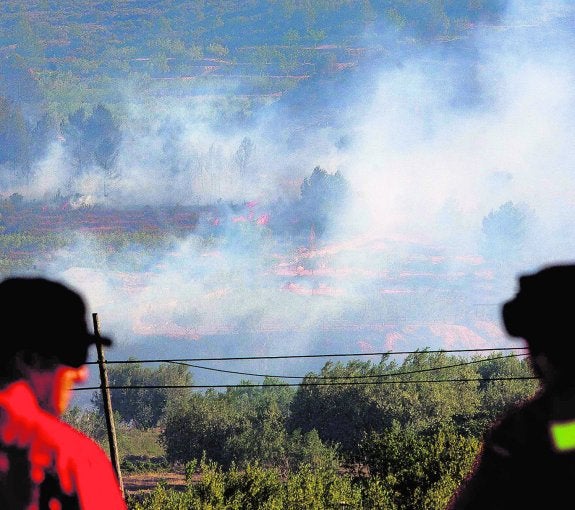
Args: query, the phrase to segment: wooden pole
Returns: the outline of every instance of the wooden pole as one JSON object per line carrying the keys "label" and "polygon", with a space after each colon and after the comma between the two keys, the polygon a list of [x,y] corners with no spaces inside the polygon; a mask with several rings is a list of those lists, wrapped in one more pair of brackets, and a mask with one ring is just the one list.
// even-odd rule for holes
{"label": "wooden pole", "polygon": [[[110,395],[108,378],[103,347],[101,342],[96,343],[98,358],[102,395],[107,428],[109,445],[111,461],[117,476],[122,494],[125,497],[123,482],[121,474],[118,452],[114,420]],[[92,314],[94,331],[95,337],[100,337],[99,325],[97,313]]]}

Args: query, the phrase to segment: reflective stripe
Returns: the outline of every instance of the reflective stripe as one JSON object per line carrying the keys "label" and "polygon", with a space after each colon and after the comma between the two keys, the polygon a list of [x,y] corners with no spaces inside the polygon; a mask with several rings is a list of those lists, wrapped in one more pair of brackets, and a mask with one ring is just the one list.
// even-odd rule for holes
{"label": "reflective stripe", "polygon": [[558,451],[563,452],[575,450],[575,420],[569,420],[571,421],[557,422],[552,422],[550,425],[550,433],[555,450]]}

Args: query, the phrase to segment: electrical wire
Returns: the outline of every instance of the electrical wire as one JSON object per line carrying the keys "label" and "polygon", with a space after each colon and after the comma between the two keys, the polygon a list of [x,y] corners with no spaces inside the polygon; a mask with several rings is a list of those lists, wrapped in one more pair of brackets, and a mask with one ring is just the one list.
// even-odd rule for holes
{"label": "electrical wire", "polygon": [[[237,388],[256,388],[279,387],[331,386],[343,386],[387,384],[406,384],[456,382],[483,382],[540,379],[536,376],[515,376],[513,377],[473,378],[442,379],[430,380],[364,381],[336,382],[318,382],[284,383],[254,384],[248,383],[213,385],[110,385],[104,388],[113,390],[116,389],[183,389],[187,388],[196,389]],[[97,390],[102,389],[102,386],[95,386],[91,387],[84,387],[74,388],[75,391],[88,390]]]}
{"label": "electrical wire", "polygon": [[[359,353],[336,353],[318,354],[296,355],[279,355],[257,356],[217,357],[180,358],[164,359],[149,359],[139,360],[135,359],[121,360],[108,360],[105,362],[109,364],[154,363],[185,362],[220,361],[228,361],[286,359],[320,358],[333,357],[354,357],[377,356],[399,355],[429,353],[427,354],[441,353],[487,352],[486,351],[496,352],[498,351],[521,350],[525,350],[529,348],[519,346],[517,347],[502,347],[486,348],[464,349],[449,349],[402,351],[397,351],[375,352],[367,353],[363,352]],[[97,361],[90,361],[85,364],[97,364]]]}
{"label": "electrical wire", "polygon": [[[395,376],[412,374],[459,367],[495,360],[521,356],[527,356],[527,354],[512,354],[508,355],[469,361],[455,364],[403,372],[396,372],[384,374],[336,376],[314,376],[314,378],[325,380],[352,379],[358,379]],[[284,379],[302,379],[309,376],[300,376],[280,375],[264,374],[236,371],[203,366],[177,361],[170,361],[169,363],[210,371],[240,375],[259,377],[266,377]]]}
{"label": "electrical wire", "polygon": [[[281,379],[309,379],[299,383],[272,383],[256,384],[250,383],[207,385],[108,385],[107,389],[168,389],[189,388],[196,389],[237,388],[290,387],[313,386],[329,386],[387,384],[414,383],[465,382],[483,382],[513,380],[528,380],[539,379],[535,376],[499,377],[490,378],[422,380],[350,381],[350,379],[368,379],[403,376],[432,371],[453,368],[495,360],[520,356],[527,356],[529,353],[518,353],[502,356],[484,358],[438,367],[434,367],[410,371],[371,375],[327,376],[295,376],[263,374],[228,370],[191,364],[186,361],[223,361],[246,360],[308,358],[331,357],[346,357],[403,354],[471,352],[520,350],[527,350],[526,346],[516,348],[493,348],[438,350],[390,351],[383,353],[341,353],[306,355],[230,357],[208,358],[158,359],[140,360],[132,359],[126,360],[104,361],[108,364],[135,363],[171,363],[217,372],[259,377],[269,377]],[[89,387],[77,387],[72,390],[81,391],[103,389],[102,385]],[[335,381],[333,382],[310,382],[310,379],[314,381]],[[92,365],[98,362],[87,362]]]}

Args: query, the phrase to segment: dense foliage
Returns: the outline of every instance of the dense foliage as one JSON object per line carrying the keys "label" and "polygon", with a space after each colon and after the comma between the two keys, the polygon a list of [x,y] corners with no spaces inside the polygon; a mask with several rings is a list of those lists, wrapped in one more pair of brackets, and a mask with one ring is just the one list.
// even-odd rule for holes
{"label": "dense foliage", "polygon": [[[145,465],[163,469],[170,465],[186,466],[188,486],[182,493],[160,485],[147,498],[130,498],[133,509],[218,508],[330,508],[343,502],[350,508],[408,509],[415,508],[442,509],[470,467],[487,427],[506,410],[534,394],[537,381],[519,378],[532,375],[527,361],[518,356],[494,353],[486,357],[460,357],[441,352],[420,351],[394,362],[388,354],[377,363],[358,360],[325,364],[320,373],[309,373],[298,387],[289,386],[281,380],[267,377],[260,387],[246,381],[239,387],[229,387],[226,391],[184,392],[165,394],[154,388],[146,390],[113,390],[121,444],[123,436],[144,439],[146,430],[158,430],[165,460],[161,460],[154,451],[153,462],[134,461],[132,446],[130,460],[124,464],[131,472]],[[183,365],[164,365],[157,369],[146,369],[134,360],[125,366],[115,365],[112,370],[115,384],[161,384],[192,381]],[[102,442],[104,438],[100,412],[75,410],[66,419]],[[151,409],[163,410],[152,418]]]}
{"label": "dense foliage", "polygon": [[[182,396],[186,396],[185,387],[192,385],[192,378],[191,374],[186,366],[175,364],[164,363],[153,369],[135,362],[124,365],[112,365],[108,371],[108,378],[110,386],[121,387],[114,390],[111,397],[113,409],[120,415],[122,420],[139,428],[146,428],[155,427],[164,414],[168,402],[177,400]],[[93,404],[103,415],[103,403],[100,395],[96,392],[91,400]],[[138,389],[130,389],[129,386],[151,386],[157,387]],[[183,386],[183,388],[162,388],[162,386]]]}
{"label": "dense foliage", "polygon": [[355,483],[350,475],[340,475],[333,470],[315,470],[308,466],[302,467],[285,478],[276,469],[263,467],[258,464],[249,464],[243,470],[233,466],[227,471],[222,470],[217,464],[203,460],[199,467],[200,480],[196,483],[189,483],[185,491],[175,492],[160,484],[150,495],[143,498],[128,498],[129,507],[135,510],[150,510],[190,508],[206,510],[254,510],[258,509],[279,510],[320,510],[334,508],[350,508],[357,509],[366,508],[391,509],[395,508],[392,503],[386,503],[386,493],[378,478],[374,478]]}

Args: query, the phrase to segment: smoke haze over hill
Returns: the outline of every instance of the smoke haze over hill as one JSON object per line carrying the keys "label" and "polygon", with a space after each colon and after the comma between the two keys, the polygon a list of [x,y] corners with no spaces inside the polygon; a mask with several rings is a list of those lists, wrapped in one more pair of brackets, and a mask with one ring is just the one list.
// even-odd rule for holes
{"label": "smoke haze over hill", "polygon": [[[128,350],[162,341],[162,350],[182,353],[182,340],[189,340],[189,353],[240,353],[303,354],[316,351],[365,352],[429,347],[462,348],[504,346],[507,342],[498,325],[498,305],[514,291],[516,274],[544,264],[572,259],[575,249],[572,205],[575,194],[573,131],[575,109],[573,45],[573,9],[561,2],[514,2],[500,26],[476,25],[463,40],[405,44],[406,54],[351,69],[319,104],[304,113],[288,95],[262,108],[250,122],[217,124],[209,109],[207,97],[193,109],[184,104],[139,106],[135,87],[125,97],[130,120],[122,126],[122,139],[112,177],[97,166],[77,176],[63,141],[56,142],[34,169],[34,179],[24,186],[16,184],[9,190],[37,199],[62,192],[105,207],[237,204],[218,225],[215,217],[202,217],[199,230],[157,252],[136,254],[127,250],[110,260],[93,238],[79,235],[76,242],[40,268],[80,289],[101,317],[103,328]],[[298,200],[301,184],[316,166],[344,177],[352,190],[344,202],[335,204],[331,222],[321,237],[312,231],[296,239],[277,236],[262,218],[274,219],[280,201],[289,204]],[[139,258],[137,271],[130,261]]]}

